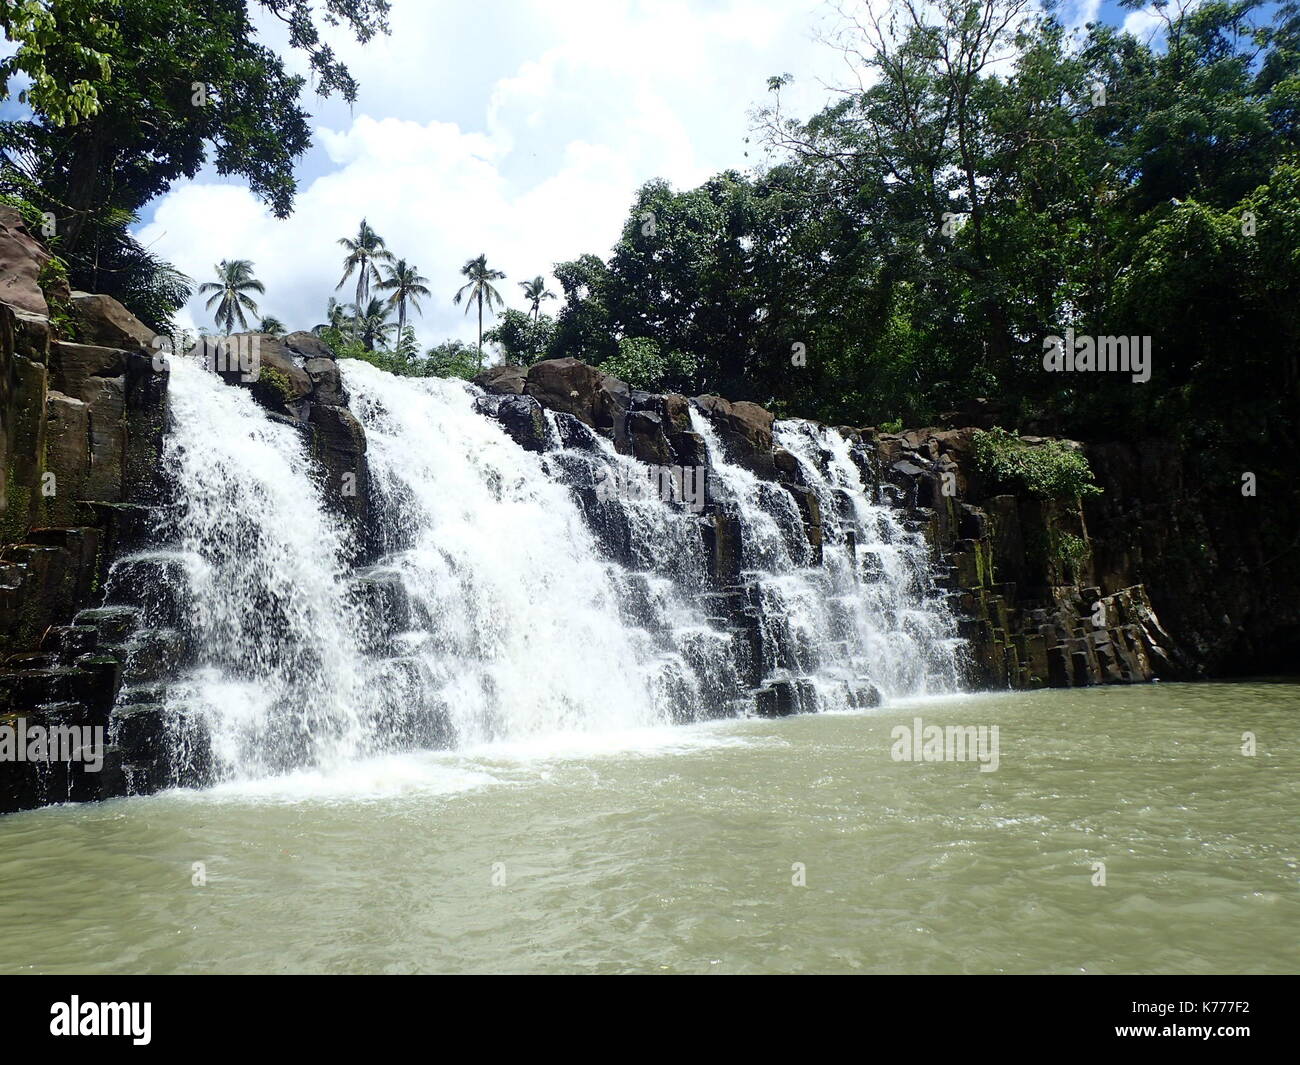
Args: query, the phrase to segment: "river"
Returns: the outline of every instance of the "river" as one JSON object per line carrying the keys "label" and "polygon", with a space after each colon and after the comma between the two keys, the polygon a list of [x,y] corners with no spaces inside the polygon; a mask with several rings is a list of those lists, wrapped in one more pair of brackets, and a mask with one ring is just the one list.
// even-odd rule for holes
{"label": "river", "polygon": [[[1244,682],[935,697],[872,710],[528,738],[453,752],[388,755],[325,772],[312,771],[91,805],[51,807],[0,819],[0,973],[558,972],[789,973],[1274,973],[1300,970],[1300,721],[1295,683]],[[923,724],[999,727],[997,771],[973,761],[895,761],[894,728]],[[1241,753],[1247,731],[1255,737],[1255,755]]]}

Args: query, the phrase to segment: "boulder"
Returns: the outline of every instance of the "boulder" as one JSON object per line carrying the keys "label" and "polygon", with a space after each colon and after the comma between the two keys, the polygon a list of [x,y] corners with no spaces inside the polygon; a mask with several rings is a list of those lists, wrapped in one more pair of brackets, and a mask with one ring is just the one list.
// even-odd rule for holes
{"label": "boulder", "polygon": [[707,450],[703,437],[694,432],[686,431],[669,433],[669,440],[672,446],[675,459],[677,464],[686,467],[706,466],[708,462]]}
{"label": "boulder", "polygon": [[773,462],[780,480],[791,485],[802,486],[807,482],[802,466],[794,455],[785,448],[778,447],[773,450]]}
{"label": "boulder", "polygon": [[772,452],[774,415],[759,405],[745,401],[732,403],[718,396],[708,395],[693,398],[694,405],[708,417],[715,428],[726,450],[728,459],[763,478],[771,480],[776,478],[776,467]]}
{"label": "boulder", "polygon": [[37,281],[50,256],[29,231],[18,210],[12,207],[0,205],[0,300],[19,310],[48,317],[49,307]]}
{"label": "boulder", "polygon": [[346,405],[347,396],[343,386],[340,372],[336,361],[332,358],[311,357],[307,359],[303,368],[312,382],[311,401],[316,404],[339,406]]}
{"label": "boulder", "polygon": [[516,365],[501,365],[485,369],[473,378],[473,383],[488,393],[498,395],[520,395],[524,394],[528,368]]}
{"label": "boulder", "polygon": [[[300,421],[306,420],[313,383],[307,372],[298,366],[285,343],[273,335],[264,333],[244,333],[226,337],[230,360],[224,368],[217,370],[228,383],[248,387],[257,401],[271,411],[283,414]],[[242,350],[252,352],[253,372],[249,375],[241,371],[236,359],[236,352]],[[248,376],[254,377],[250,382],[243,379]]]}
{"label": "boulder", "polygon": [[292,353],[305,359],[335,359],[335,353],[321,338],[310,332],[299,331],[286,335],[282,340],[283,345]]}
{"label": "boulder", "polygon": [[111,296],[75,291],[71,295],[73,310],[78,322],[78,337],[86,343],[128,350],[152,350],[156,332],[133,315],[121,304]]}
{"label": "boulder", "polygon": [[619,415],[616,420],[615,445],[621,453],[630,454],[639,460],[654,465],[665,466],[674,464],[675,454],[664,430],[663,419],[659,414],[646,410],[633,410]]}
{"label": "boulder", "polygon": [[690,409],[690,402],[686,397],[678,394],[666,394],[661,397],[664,415],[667,427],[670,432],[691,432]]}
{"label": "boulder", "polygon": [[629,406],[630,390],[626,384],[575,358],[542,360],[529,368],[523,391],[548,409],[569,414],[593,428],[613,429],[615,415]]}
{"label": "boulder", "polygon": [[550,445],[551,435],[541,405],[534,397],[523,395],[505,395],[500,398],[496,408],[495,416],[510,437],[526,450],[537,452],[546,451]]}
{"label": "boulder", "polygon": [[589,427],[572,416],[564,413],[554,413],[554,423],[557,431],[559,447],[590,453],[595,453],[601,451],[601,438]]}

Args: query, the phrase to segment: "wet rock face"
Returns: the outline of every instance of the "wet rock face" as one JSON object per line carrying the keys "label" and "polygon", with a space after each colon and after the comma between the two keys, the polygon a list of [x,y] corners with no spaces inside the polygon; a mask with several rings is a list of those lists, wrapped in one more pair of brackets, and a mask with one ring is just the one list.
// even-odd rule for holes
{"label": "wet rock face", "polygon": [[[313,383],[306,370],[302,368],[287,345],[275,336],[263,333],[233,334],[224,341],[232,357],[224,366],[218,366],[217,371],[228,383],[248,388],[259,403],[271,411],[304,422],[308,420]],[[257,367],[252,373],[247,372],[235,357],[236,352],[241,358],[246,352]]]}
{"label": "wet rock face", "polygon": [[537,452],[548,450],[552,443],[552,436],[542,408],[534,397],[526,395],[506,394],[496,400],[494,415],[510,437],[526,450]]}
{"label": "wet rock face", "polygon": [[[211,765],[202,728],[182,707],[162,704],[164,684],[192,659],[184,612],[168,591],[176,581],[165,560],[131,557],[106,585],[108,563],[142,544],[166,499],[157,477],[167,414],[167,374],[151,364],[148,329],[108,298],[78,293],[72,297],[81,325],[76,342],[54,339],[42,313],[0,305],[0,490],[0,722],[104,721],[113,726],[103,772],[91,781],[76,768],[43,777],[0,767],[0,810],[202,782]],[[1081,508],[992,491],[974,467],[972,428],[920,429],[894,434],[843,426],[853,460],[881,501],[905,508],[908,529],[925,534],[967,642],[972,686],[1027,687],[1131,682],[1186,674],[1194,663],[1181,646],[1183,628],[1163,626],[1140,578],[1152,572],[1177,583],[1180,571],[1151,561],[1171,545],[1141,516],[1150,488],[1124,480],[1127,456],[1106,454],[1095,463],[1107,495]],[[707,418],[729,459],[768,482],[763,490],[791,496],[792,536],[806,535],[813,563],[822,558],[824,507],[794,456],[773,443],[774,415],[754,403],[642,392],[573,358],[495,368],[480,373],[478,408],[522,447],[535,453],[571,449],[547,461],[587,463],[609,446],[650,466],[706,467],[704,440],[691,429],[692,409]],[[360,579],[378,556],[364,431],[351,412],[332,351],[312,333],[258,334],[259,378],[246,382],[238,370],[223,375],[303,434],[329,504],[350,523],[359,594],[377,618],[373,639],[391,641],[410,621],[379,574]],[[752,711],[777,717],[816,708],[817,696],[803,678],[775,679],[759,628],[761,615],[743,570],[745,529],[712,501],[697,516],[704,552],[700,595],[713,622],[738,636],[738,673],[752,689]],[[631,561],[625,511],[602,500],[590,484],[573,490],[609,557]],[[1089,560],[1067,565],[1052,548],[1066,534],[1092,546]],[[847,692],[849,706],[873,707],[882,696],[866,683]],[[1244,580],[1211,608],[1239,618]],[[1214,620],[1186,606],[1197,635],[1213,633]],[[450,743],[449,724],[416,740]],[[1161,522],[1193,521],[1171,503]],[[53,474],[58,492],[42,495],[43,475]],[[1226,543],[1231,530],[1215,526],[1216,542]],[[1158,605],[1179,600],[1162,586]]]}
{"label": "wet rock face", "polygon": [[[102,608],[109,565],[124,552],[143,546],[158,502],[160,459],[167,414],[167,372],[153,366],[152,331],[109,297],[67,292],[76,340],[57,337],[45,311],[28,288],[46,257],[11,226],[0,238],[0,301],[0,341],[0,708],[0,725],[7,740],[94,728],[106,730],[125,679],[131,677],[131,607]],[[104,763],[93,773],[74,761],[0,761],[0,812],[58,801],[94,799],[122,793],[144,780],[110,739],[100,751]],[[175,660],[158,659],[157,669],[175,669]],[[172,782],[159,776],[153,788]]]}
{"label": "wet rock face", "polygon": [[304,368],[311,382],[311,399],[314,404],[337,406],[345,405],[348,399],[342,384],[341,375],[336,362],[333,358],[312,357],[305,360]]}
{"label": "wet rock face", "polygon": [[374,540],[369,467],[366,457],[367,443],[363,427],[346,407],[317,404],[310,409],[310,451],[323,473],[323,493],[328,504],[349,522],[354,542],[354,561],[370,561],[377,549]]}
{"label": "wet rock face", "polygon": [[[886,435],[864,429],[860,435],[869,470],[873,470],[881,492],[909,507],[934,544],[968,650],[969,680],[974,686],[1024,688],[1142,682],[1158,677],[1170,679],[1192,675],[1193,662],[1161,623],[1135,568],[1118,565],[1099,582],[1094,546],[1099,525],[1088,518],[1078,501],[1053,501],[993,492],[973,462],[974,428],[950,430],[924,429]],[[1071,558],[1061,548],[1069,541],[1083,546],[1082,554]]]}
{"label": "wet rock face", "polygon": [[774,416],[759,405],[749,402],[732,403],[718,396],[699,396],[690,401],[709,418],[726,449],[729,460],[765,479],[774,480],[777,474],[772,435]]}
{"label": "wet rock face", "polygon": [[37,280],[50,257],[28,229],[19,212],[12,207],[0,205],[0,301],[17,310],[45,317],[49,314],[48,304]]}

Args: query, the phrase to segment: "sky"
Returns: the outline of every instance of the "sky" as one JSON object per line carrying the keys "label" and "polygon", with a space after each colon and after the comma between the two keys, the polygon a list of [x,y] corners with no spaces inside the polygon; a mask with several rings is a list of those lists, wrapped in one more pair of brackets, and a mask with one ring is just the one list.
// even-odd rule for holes
{"label": "sky", "polygon": [[[788,72],[795,80],[782,99],[790,113],[810,115],[853,76],[840,54],[821,40],[837,23],[826,0],[496,0],[489,5],[423,0],[392,0],[391,34],[361,46],[341,32],[330,39],[361,85],[355,106],[305,93],[303,103],[313,116],[314,145],[298,166],[299,189],[293,216],[277,221],[240,181],[207,172],[178,183],[146,209],[138,234],[143,243],[198,281],[210,280],[220,258],[248,258],[267,289],[258,306],[295,330],[321,322],[329,296],[351,299],[354,281],[335,291],[342,274],[340,237],[353,235],[364,216],[396,255],[418,266],[432,293],[411,319],[423,347],[452,336],[472,341],[476,323],[452,302],[464,261],[481,253],[508,278],[498,286],[509,307],[526,308],[519,282],[542,273],[558,295],[551,266],[587,252],[607,255],[618,236],[637,187],[656,176],[686,189],[727,168],[743,169],[762,160],[761,147],[748,143],[752,108],[767,102],[766,78]],[[1066,0],[1062,17],[1073,26],[1098,17],[1149,33],[1150,18],[1117,8],[1112,0]],[[307,75],[306,59],[286,50],[280,24],[260,19],[264,40],[287,57],[289,68]],[[184,328],[212,324],[198,297],[177,317]]]}

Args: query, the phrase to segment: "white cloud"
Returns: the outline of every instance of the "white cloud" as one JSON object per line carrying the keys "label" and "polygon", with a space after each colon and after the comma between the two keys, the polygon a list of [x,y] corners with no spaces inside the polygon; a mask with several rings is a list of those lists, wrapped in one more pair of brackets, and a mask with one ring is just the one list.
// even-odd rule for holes
{"label": "white cloud", "polygon": [[[821,0],[523,0],[494,8],[495,21],[471,7],[412,3],[394,4],[391,35],[361,47],[343,33],[330,38],[363,87],[354,111],[338,101],[309,100],[316,118],[315,146],[303,166],[294,216],[276,221],[245,189],[207,174],[177,185],[159,201],[140,238],[201,282],[220,258],[250,258],[267,290],[260,307],[297,329],[318,323],[341,273],[339,237],[353,234],[364,215],[396,253],[416,264],[431,281],[423,315],[412,320],[425,346],[450,335],[473,338],[473,324],[451,301],[465,260],[482,252],[509,277],[500,287],[509,305],[524,307],[518,282],[585,252],[608,254],[638,186],[656,176],[688,188],[720,170],[758,162],[762,149],[748,143],[751,107],[766,102],[766,77],[789,71],[796,82],[782,94],[786,112],[805,115],[827,100],[826,86],[854,81],[842,55],[815,39],[838,21]],[[283,26],[262,17],[266,41],[283,49]],[[1077,0],[1074,19],[1095,14],[1098,0]],[[187,324],[212,322],[196,298]],[[306,73],[304,58],[295,55],[290,64]],[[336,295],[350,299],[351,284]]]}
{"label": "white cloud", "polygon": [[1130,12],[1123,21],[1122,28],[1140,41],[1149,42],[1164,35],[1166,27],[1166,18],[1176,18],[1180,5],[1188,13],[1201,5],[1201,0],[1183,0],[1183,4],[1177,3],[1171,4],[1162,14],[1153,5],[1137,11]]}
{"label": "white cloud", "polygon": [[[161,199],[140,238],[201,282],[220,258],[249,258],[268,290],[260,305],[295,329],[318,322],[341,273],[338,237],[352,234],[364,215],[397,254],[419,265],[434,294],[415,323],[425,345],[450,334],[472,338],[473,326],[451,302],[463,261],[481,252],[510,278],[500,286],[509,305],[524,306],[517,282],[585,252],[608,253],[639,184],[658,175],[686,188],[722,169],[747,165],[748,109],[764,97],[766,76],[787,71],[795,74],[805,109],[823,101],[818,79],[843,81],[838,57],[811,40],[820,0],[723,0],[713,3],[654,0],[585,0],[557,5],[537,1],[517,4],[487,27],[442,5],[395,4],[392,35],[361,48],[339,36],[336,46],[363,86],[355,114],[337,101],[316,104],[316,147],[304,172],[293,217],[275,221],[245,188],[207,176],[177,185]],[[197,298],[190,306],[195,322],[211,322]]]}

